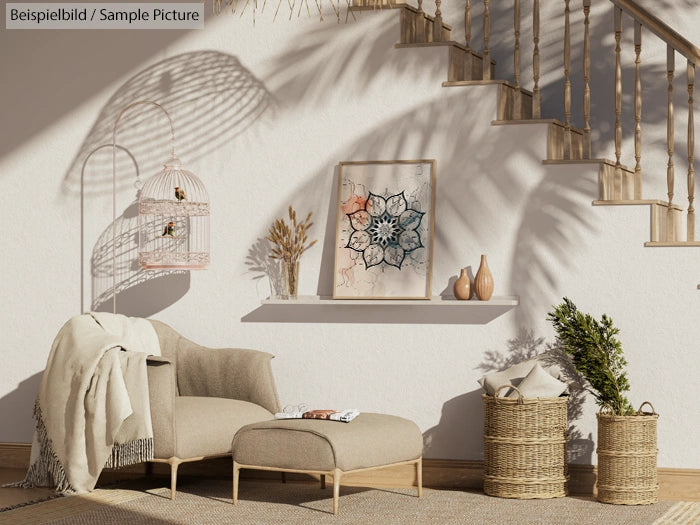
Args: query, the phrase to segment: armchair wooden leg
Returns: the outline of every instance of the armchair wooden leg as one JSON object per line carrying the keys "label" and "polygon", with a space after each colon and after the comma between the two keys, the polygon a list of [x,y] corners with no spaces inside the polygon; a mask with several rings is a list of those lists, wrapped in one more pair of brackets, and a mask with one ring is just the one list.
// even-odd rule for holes
{"label": "armchair wooden leg", "polygon": [[340,486],[341,470],[336,468],[333,472],[333,514],[337,515],[338,511],[339,501],[339,490]]}
{"label": "armchair wooden leg", "polygon": [[177,474],[179,465],[182,461],[178,458],[170,458],[169,462],[171,466],[171,500],[175,499],[176,492],[177,478]]}
{"label": "armchair wooden leg", "polygon": [[238,500],[238,489],[239,479],[240,465],[235,461],[233,461],[233,491],[232,495],[233,505],[236,505]]}
{"label": "armchair wooden leg", "polygon": [[417,489],[417,496],[418,498],[422,497],[422,458],[419,458],[416,463],[416,467]]}

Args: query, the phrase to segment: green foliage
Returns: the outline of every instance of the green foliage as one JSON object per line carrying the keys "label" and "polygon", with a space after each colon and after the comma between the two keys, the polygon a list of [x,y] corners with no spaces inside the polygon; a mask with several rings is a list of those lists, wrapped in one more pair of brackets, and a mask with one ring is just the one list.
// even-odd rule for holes
{"label": "green foliage", "polygon": [[632,406],[623,393],[630,389],[625,367],[627,363],[624,357],[620,341],[615,337],[620,331],[613,326],[612,319],[603,313],[600,322],[588,314],[581,313],[570,299],[566,298],[548,314],[548,320],[552,322],[562,349],[571,356],[576,370],[584,376],[589,384],[588,390],[592,393],[599,407],[609,406],[615,415],[629,415],[634,413]]}

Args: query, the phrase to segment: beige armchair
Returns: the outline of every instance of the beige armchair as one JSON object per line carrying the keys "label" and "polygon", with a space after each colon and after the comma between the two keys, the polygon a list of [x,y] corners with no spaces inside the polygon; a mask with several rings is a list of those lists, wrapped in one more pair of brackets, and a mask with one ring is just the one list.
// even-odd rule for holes
{"label": "beige armchair", "polygon": [[162,356],[149,357],[148,366],[149,393],[154,436],[154,462],[168,463],[171,467],[171,498],[175,498],[178,467],[180,463],[230,455],[232,438],[238,429],[248,424],[274,419],[274,413],[279,411],[279,401],[270,364],[273,355],[255,350],[235,349],[210,349],[193,343],[162,322],[151,320],[159,338]]}

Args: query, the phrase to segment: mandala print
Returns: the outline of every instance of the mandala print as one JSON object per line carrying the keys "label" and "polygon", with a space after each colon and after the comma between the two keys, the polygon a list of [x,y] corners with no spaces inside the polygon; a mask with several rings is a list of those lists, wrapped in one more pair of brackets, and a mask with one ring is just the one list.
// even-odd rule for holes
{"label": "mandala print", "polygon": [[361,253],[367,269],[383,263],[400,269],[407,253],[423,246],[418,228],[425,213],[409,208],[403,192],[386,198],[370,193],[364,208],[348,215],[353,231],[346,247]]}

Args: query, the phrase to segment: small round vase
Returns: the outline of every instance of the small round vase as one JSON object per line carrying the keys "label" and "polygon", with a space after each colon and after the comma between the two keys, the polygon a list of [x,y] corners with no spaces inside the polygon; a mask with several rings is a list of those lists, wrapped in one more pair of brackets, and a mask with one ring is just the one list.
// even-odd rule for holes
{"label": "small round vase", "polygon": [[471,299],[472,295],[472,288],[470,279],[466,268],[462,268],[460,274],[460,275],[456,281],[455,281],[453,289],[455,298],[461,300],[467,300]]}
{"label": "small round vase", "polygon": [[486,256],[482,254],[479,268],[475,277],[474,286],[476,296],[480,300],[486,301],[490,299],[493,293],[494,285],[493,277],[488,266]]}

